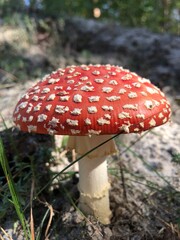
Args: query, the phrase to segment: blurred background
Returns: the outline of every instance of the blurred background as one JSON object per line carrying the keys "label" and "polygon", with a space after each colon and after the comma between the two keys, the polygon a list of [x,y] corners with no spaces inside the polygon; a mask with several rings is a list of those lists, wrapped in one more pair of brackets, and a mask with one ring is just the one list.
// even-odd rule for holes
{"label": "blurred background", "polygon": [[60,66],[63,67],[73,64],[106,63],[122,65],[131,69],[146,77],[150,78],[161,87],[165,81],[175,84],[180,75],[178,68],[179,60],[179,44],[178,37],[180,33],[180,0],[104,0],[65,0],[0,0],[0,79],[1,83],[23,82],[29,79],[36,79],[52,71]]}
{"label": "blurred background", "polygon": [[139,0],[135,1],[131,0],[85,0],[75,0],[77,1],[69,0],[64,1],[62,0],[52,0],[54,1],[46,0],[0,0],[1,17],[9,18],[13,21],[12,17],[16,19],[16,13],[29,14],[36,14],[42,16],[60,17],[75,16],[79,16],[87,18],[95,18],[99,20],[116,21],[120,23],[124,26],[137,27],[146,27],[154,31],[162,32],[167,31],[177,34],[179,34],[180,28],[179,24],[180,18],[180,1],[176,0]]}

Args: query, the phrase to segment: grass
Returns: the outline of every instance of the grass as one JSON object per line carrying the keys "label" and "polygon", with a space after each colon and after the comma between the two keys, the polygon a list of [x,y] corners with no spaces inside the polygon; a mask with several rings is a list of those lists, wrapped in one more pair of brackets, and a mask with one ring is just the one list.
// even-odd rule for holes
{"label": "grass", "polygon": [[28,240],[29,232],[29,228],[27,224],[26,223],[26,219],[24,214],[22,208],[20,201],[20,197],[18,193],[12,176],[10,168],[8,164],[8,162],[4,152],[4,148],[3,146],[2,139],[0,139],[0,163],[7,181],[8,186],[11,196],[12,199],[8,199],[11,204],[13,204],[14,207],[18,217],[21,223],[23,230],[25,238],[26,239]]}
{"label": "grass", "polygon": [[[0,139],[0,163],[7,181],[7,183],[11,196],[12,200],[8,199],[10,203],[14,206],[17,215],[22,227],[24,235],[26,240],[30,239],[34,240],[35,239],[37,240],[41,238],[41,234],[43,226],[49,212],[51,217],[49,221],[45,232],[45,236],[46,236],[49,229],[50,223],[52,220],[53,213],[52,209],[49,204],[47,204],[48,208],[44,215],[36,233],[36,239],[35,236],[34,222],[33,215],[33,200],[37,199],[42,192],[52,184],[53,180],[54,180],[63,174],[72,176],[72,171],[64,173],[67,170],[73,165],[87,155],[93,151],[107,142],[118,136],[120,134],[117,134],[104,142],[100,144],[72,162],[66,167],[61,171],[53,176],[49,182],[47,182],[34,196],[34,190],[35,186],[34,179],[37,177],[34,174],[33,167],[31,167],[32,179],[31,189],[30,196],[30,200],[28,204],[26,204],[26,210],[29,206],[30,208],[30,221],[29,223],[26,219],[25,212],[22,207],[20,199],[21,199],[21,197],[18,191],[15,183],[9,166],[8,161],[5,155],[2,139]],[[63,187],[63,191],[64,191],[69,200],[76,210],[78,209],[73,200],[68,192],[65,187]],[[83,217],[85,217],[82,213]]]}
{"label": "grass", "polygon": [[[36,184],[35,178],[37,178],[35,170],[36,164],[31,164],[31,176],[30,196],[28,202],[25,200],[27,203],[24,210],[21,201],[22,197],[19,192],[17,188],[18,188],[14,181],[14,176],[12,176],[10,167],[9,167],[7,158],[6,158],[3,146],[2,139],[0,142],[0,162],[5,176],[7,181],[7,186],[11,195],[8,199],[9,204],[12,204],[15,210],[22,227],[25,239],[30,239],[41,240],[42,236],[49,237],[51,226],[53,230],[53,225],[54,212],[53,205],[47,202],[40,202],[45,206],[45,210],[46,209],[42,215],[38,226],[35,227],[34,218],[34,213],[35,209],[33,206],[36,201],[40,201],[39,197],[43,192],[47,188],[52,185],[53,180],[54,180],[61,176],[61,180],[69,178],[70,179],[75,172],[71,170],[67,171],[72,165],[94,150],[95,148],[91,150],[84,155],[72,162],[60,172],[53,175],[51,179],[38,191],[39,187]],[[143,188],[149,189],[149,193],[144,194],[145,198],[149,198],[152,192],[162,192],[163,194],[167,194],[164,189],[164,188],[159,186],[158,184],[148,180],[143,176],[137,175],[139,174],[134,174],[125,167],[123,165],[123,171],[121,171],[116,168],[110,168],[109,170],[110,174],[116,178],[122,177],[122,173],[125,176],[122,178],[124,192],[130,187],[129,183],[132,182],[145,187]],[[133,145],[137,142],[135,142],[129,146],[126,146],[123,152],[121,152],[119,156],[121,157],[124,153],[129,152],[133,154],[133,156],[141,161],[149,167],[147,162],[143,158],[133,151]],[[74,208],[79,211],[74,201],[72,196],[69,191],[66,187],[62,185],[62,189],[63,193]],[[152,168],[152,170],[166,185],[171,186],[167,179]],[[146,133],[136,140],[138,141],[148,133]],[[176,191],[171,193],[175,196]],[[124,194],[128,200],[127,194],[128,193]],[[103,143],[96,147],[96,148],[100,147]],[[179,224],[179,219],[177,219],[177,224]],[[113,138],[118,136],[114,136],[107,141]],[[27,210],[30,212],[27,214]],[[1,194],[4,198],[3,194]]]}

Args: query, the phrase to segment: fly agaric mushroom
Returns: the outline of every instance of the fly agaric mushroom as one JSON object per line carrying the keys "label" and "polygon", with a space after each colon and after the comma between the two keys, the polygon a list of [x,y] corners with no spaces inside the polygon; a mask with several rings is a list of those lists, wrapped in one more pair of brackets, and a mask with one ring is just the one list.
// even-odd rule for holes
{"label": "fly agaric mushroom", "polygon": [[[143,78],[132,72],[119,66],[103,65],[82,65],[80,66],[69,66],[64,69],[60,69],[46,76],[38,83],[24,94],[18,103],[14,111],[13,118],[16,125],[22,131],[34,132],[44,134],[50,134],[69,135],[69,147],[74,148],[79,155],[83,155],[87,151],[107,139],[110,135],[120,133],[138,133],[166,123],[169,120],[171,111],[169,103],[162,92],[147,79]],[[109,205],[109,184],[108,180],[106,156],[115,152],[116,148],[112,140],[79,161],[79,183],[80,197],[79,204],[80,208],[84,213],[94,215],[101,223],[108,224],[110,221],[111,213]]]}

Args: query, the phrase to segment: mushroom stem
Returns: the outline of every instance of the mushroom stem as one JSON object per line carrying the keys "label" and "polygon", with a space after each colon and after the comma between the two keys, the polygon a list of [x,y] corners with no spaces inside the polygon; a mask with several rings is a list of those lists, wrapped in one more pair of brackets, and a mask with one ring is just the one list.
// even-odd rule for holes
{"label": "mushroom stem", "polygon": [[85,157],[80,161],[79,162],[79,185],[78,187],[80,192],[79,207],[84,213],[92,215],[96,217],[101,223],[105,224],[109,224],[111,216],[112,215],[110,210],[109,203],[109,189],[110,185],[108,181],[107,166],[107,164],[106,157],[91,159]]}
{"label": "mushroom stem", "polygon": [[[116,148],[113,139],[95,150],[89,154],[79,161],[79,190],[80,192],[79,207],[86,215],[90,214],[96,217],[100,222],[107,225],[110,221],[111,216],[111,212],[109,204],[109,189],[110,185],[108,179],[107,165],[106,156],[107,156],[116,152]],[[112,136],[102,135],[100,136],[82,136],[80,137],[76,136],[72,136],[69,138],[68,147],[75,150],[80,156],[84,154],[96,146],[110,138]]]}

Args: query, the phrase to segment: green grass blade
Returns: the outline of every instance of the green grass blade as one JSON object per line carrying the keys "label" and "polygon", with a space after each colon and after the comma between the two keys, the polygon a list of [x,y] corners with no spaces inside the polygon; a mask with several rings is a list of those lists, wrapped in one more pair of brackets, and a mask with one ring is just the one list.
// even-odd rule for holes
{"label": "green grass blade", "polygon": [[13,204],[17,214],[22,226],[24,232],[25,238],[26,239],[28,239],[28,228],[27,226],[25,217],[22,210],[18,194],[16,190],[16,188],[13,179],[8,162],[4,151],[3,143],[1,137],[0,140],[0,163],[1,165],[6,178],[10,193],[11,193],[12,200],[10,202]]}

